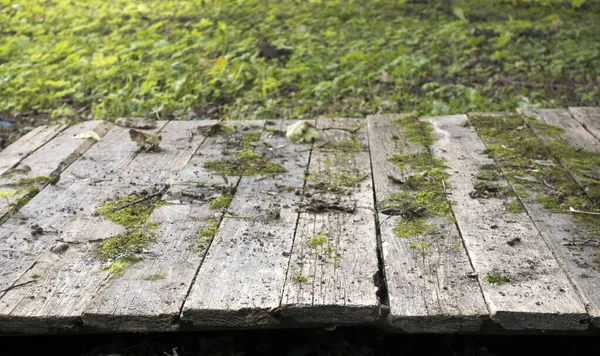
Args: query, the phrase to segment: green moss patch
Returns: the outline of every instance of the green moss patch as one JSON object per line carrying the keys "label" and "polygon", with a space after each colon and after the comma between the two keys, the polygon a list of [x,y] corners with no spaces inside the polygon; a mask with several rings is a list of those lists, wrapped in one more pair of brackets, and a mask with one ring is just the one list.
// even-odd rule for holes
{"label": "green moss patch", "polygon": [[489,273],[484,277],[484,281],[492,285],[499,286],[501,286],[505,284],[510,282],[510,279],[506,276],[503,275],[499,273]]}
{"label": "green moss patch", "polygon": [[165,277],[165,275],[161,273],[154,273],[156,274],[147,275],[143,277],[143,280],[148,281],[154,281],[162,279],[166,278]]}
{"label": "green moss patch", "polygon": [[296,271],[298,272],[294,275],[293,282],[295,284],[303,284],[308,282],[308,278],[303,275],[301,271]]}
{"label": "green moss patch", "polygon": [[410,248],[417,251],[422,255],[426,255],[428,250],[431,246],[431,245],[432,244],[427,241],[423,241],[419,242],[414,242],[409,245]]}
{"label": "green moss patch", "polygon": [[335,150],[352,153],[358,153],[362,151],[362,147],[354,135],[351,139],[338,142],[330,142],[327,146],[332,149]]}
{"label": "green moss patch", "polygon": [[[2,218],[0,215],[0,223],[4,222],[7,218],[12,216],[30,201],[34,197],[38,194],[41,188],[50,181],[50,178],[45,176],[40,176],[33,178],[22,178],[15,182],[6,185],[7,187],[18,188],[7,192],[0,192],[0,196],[6,203],[8,207],[8,217]],[[18,196],[13,201],[12,196]]]}
{"label": "green moss patch", "polygon": [[216,174],[224,176],[237,176],[242,175],[246,176],[263,175],[268,175],[282,173],[287,171],[284,167],[256,154],[250,149],[243,149],[239,154],[222,161],[209,161],[204,164],[205,168],[216,173]]}
{"label": "green moss patch", "polygon": [[312,247],[324,246],[327,243],[328,237],[324,232],[320,232],[319,234],[315,236],[310,238],[308,242],[308,245]]}
{"label": "green moss patch", "polygon": [[476,178],[480,180],[491,181],[497,180],[500,177],[501,173],[498,167],[494,164],[487,164],[483,166],[482,166],[476,176]]}
{"label": "green moss patch", "polygon": [[224,194],[212,200],[210,204],[209,205],[209,209],[214,210],[224,209],[228,208],[233,198],[234,197],[230,194]]}
{"label": "green moss patch", "polygon": [[[571,147],[551,138],[563,132],[561,129],[537,121],[522,115],[489,116],[479,115],[471,117],[472,123],[488,146],[486,153],[500,165],[505,176],[519,192],[526,192],[530,191],[536,193],[536,200],[541,203],[544,207],[556,212],[566,212],[571,207],[578,210],[589,211],[595,211],[599,208],[597,200],[593,194],[598,188],[598,182],[591,178],[600,167],[600,154]],[[576,177],[581,177],[583,187],[573,180],[570,172],[561,165],[557,158],[562,160]],[[538,139],[530,127],[534,127],[538,134],[544,135],[549,138],[546,143]],[[590,216],[582,216],[577,219],[590,220]]]}
{"label": "green moss patch", "polygon": [[155,231],[159,224],[146,222],[154,209],[167,204],[155,198],[143,200],[143,196],[134,194],[114,200],[108,201],[101,205],[96,211],[101,216],[125,227],[126,232],[103,241],[100,244],[93,252],[95,258],[105,263],[102,270],[108,270],[111,275],[118,276],[124,272],[127,266],[140,260],[139,254],[157,239]]}
{"label": "green moss patch", "polygon": [[[600,181],[596,179],[600,168],[600,154],[569,146],[559,141],[559,136],[563,133],[562,129],[546,124],[520,114],[512,114],[503,116],[483,115],[471,115],[471,122],[488,147],[486,153],[498,163],[504,175],[523,199],[532,199],[551,211],[562,213],[568,212],[571,207],[577,210],[591,212],[600,212],[600,205],[598,191]],[[574,218],[586,225],[591,233],[600,235],[600,219],[597,215],[577,214]],[[522,211],[513,203],[508,203],[507,209]],[[569,169],[563,168],[559,158]],[[578,177],[579,183],[572,178]],[[544,137],[543,142],[539,137]]]}
{"label": "green moss patch", "polygon": [[306,181],[312,183],[311,188],[321,191],[341,195],[350,195],[355,186],[369,177],[368,172],[355,167],[350,163],[354,161],[357,154],[363,151],[362,147],[358,140],[357,135],[353,133],[348,139],[338,142],[330,142],[326,145],[322,147],[327,153],[326,158],[321,161],[322,165],[320,170],[309,176],[303,177]]}
{"label": "green moss patch", "polygon": [[195,253],[199,252],[201,247],[213,238],[217,234],[219,225],[219,221],[215,219],[209,219],[196,235],[196,241],[194,249]]}
{"label": "green moss patch", "polygon": [[526,211],[520,201],[516,198],[512,200],[505,203],[504,206],[506,210],[512,213],[521,213]]}
{"label": "green moss patch", "polygon": [[393,232],[397,237],[407,238],[423,235],[435,231],[435,227],[428,222],[433,218],[442,217],[452,224],[455,222],[450,205],[446,197],[445,190],[449,186],[444,182],[450,176],[446,171],[447,167],[443,160],[433,157],[429,152],[428,148],[434,141],[431,128],[429,123],[420,121],[414,116],[407,115],[394,119],[393,122],[401,128],[404,133],[404,137],[408,143],[422,148],[421,152],[410,154],[392,156],[389,160],[403,173],[401,178],[388,177],[395,183],[402,186],[403,192],[391,194],[379,204],[379,208],[382,213],[389,215],[398,215],[402,217],[393,228]]}

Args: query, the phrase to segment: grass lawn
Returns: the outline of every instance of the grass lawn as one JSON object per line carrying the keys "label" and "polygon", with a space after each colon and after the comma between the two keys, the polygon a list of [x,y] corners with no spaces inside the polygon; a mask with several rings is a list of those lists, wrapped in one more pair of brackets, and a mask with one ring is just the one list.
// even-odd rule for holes
{"label": "grass lawn", "polygon": [[144,1],[122,0],[0,0],[0,120],[16,126],[1,131],[5,146],[35,125],[50,122],[74,122],[84,119],[111,119],[121,116],[140,116],[167,119],[215,118],[240,119],[286,118],[300,119],[318,116],[359,117],[374,113],[409,113],[436,115],[481,111],[511,111],[518,107],[600,106],[600,2],[595,0],[486,0],[445,1],[441,0],[295,0],[180,0]]}

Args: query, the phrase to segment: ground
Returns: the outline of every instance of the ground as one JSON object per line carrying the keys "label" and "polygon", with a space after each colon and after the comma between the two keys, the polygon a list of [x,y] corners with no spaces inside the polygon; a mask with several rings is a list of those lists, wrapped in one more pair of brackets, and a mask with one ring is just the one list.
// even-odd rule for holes
{"label": "ground", "polygon": [[120,116],[140,116],[164,119],[221,118],[231,119],[310,118],[315,116],[362,117],[368,114],[399,112],[432,115],[473,112],[511,111],[518,107],[600,106],[600,2],[590,0],[488,1],[473,0],[437,1],[433,0],[281,1],[254,0],[208,1],[57,0],[42,2],[34,0],[0,0],[0,149],[35,126],[47,122],[74,122],[86,119],[113,119]]}

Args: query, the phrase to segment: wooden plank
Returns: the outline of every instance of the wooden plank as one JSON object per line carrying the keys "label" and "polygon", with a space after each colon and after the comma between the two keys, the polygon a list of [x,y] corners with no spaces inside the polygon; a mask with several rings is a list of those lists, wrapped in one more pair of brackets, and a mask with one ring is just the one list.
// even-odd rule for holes
{"label": "wooden plank", "polygon": [[[379,318],[379,302],[374,278],[378,272],[377,247],[374,212],[374,204],[367,130],[364,120],[342,119],[320,119],[317,124],[326,146],[317,141],[311,156],[308,181],[305,193],[305,204],[324,211],[313,212],[304,208],[299,217],[281,307],[281,316],[296,323],[309,324],[329,324],[346,325],[370,323]],[[352,210],[347,212],[332,209],[336,204]]]}
{"label": "wooden plank", "polygon": [[[388,293],[390,297],[390,310],[389,321],[393,327],[409,332],[445,333],[462,332],[473,332],[479,330],[488,312],[476,279],[468,277],[474,273],[456,226],[445,219],[429,219],[436,227],[434,233],[408,238],[398,238],[391,230],[403,218],[379,213],[380,229]],[[389,159],[396,155],[406,156],[427,152],[425,148],[409,141],[403,129],[391,121],[399,115],[376,115],[368,117],[371,157],[376,198],[377,202],[383,202],[392,194],[408,191],[398,184],[391,181],[388,177],[405,178],[414,172],[401,172]],[[426,254],[419,254],[410,246],[416,243],[427,242],[430,247]]]}
{"label": "wooden plank", "polygon": [[[109,129],[109,124],[102,121],[87,121],[71,127],[64,131],[24,159],[11,170],[7,171],[2,175],[0,175],[0,192],[9,192],[17,189],[17,193],[10,198],[15,202],[26,196],[30,198],[35,195],[34,189],[41,190],[49,182],[45,180],[40,180],[35,183],[20,184],[23,186],[14,186],[25,180],[30,180],[42,177],[47,177],[59,174],[76,160],[86,151],[97,142],[92,138],[82,139],[75,139],[74,136],[90,131],[96,132],[100,137],[104,136]],[[0,221],[8,217],[8,205],[0,205]]]}
{"label": "wooden plank", "polygon": [[[573,214],[562,214],[545,210],[537,204],[531,204],[528,208],[538,227],[549,243],[581,295],[592,321],[596,325],[600,325],[600,275],[594,269],[593,262],[598,260],[598,248],[597,237],[589,227],[577,220]],[[536,136],[549,147],[555,157],[569,170],[571,174],[580,185],[585,190],[592,199],[598,199],[598,180],[591,177],[600,177],[600,155],[596,156],[591,167],[585,167],[580,161],[587,160],[585,151],[577,151],[572,158],[565,149],[553,148],[552,144],[556,140],[561,143],[578,149],[582,149],[596,154],[600,154],[600,143],[576,121],[572,119],[570,114],[565,110],[528,110],[523,112],[537,120],[564,130],[562,134],[557,137],[552,137],[545,134],[543,130],[532,128]],[[600,224],[600,218],[596,218],[596,224]],[[592,215],[587,219],[594,219]],[[586,210],[595,210],[591,207]]]}
{"label": "wooden plank", "polygon": [[41,126],[37,127],[0,152],[0,175],[1,175],[14,166],[33,152],[38,149],[68,127],[64,125],[56,125],[54,126]]}
{"label": "wooden plank", "polygon": [[[128,183],[119,184],[120,172],[133,158],[132,152],[137,148],[129,139],[128,130],[115,126],[103,139],[84,154],[85,159],[79,159],[62,174],[70,179],[61,179],[58,184],[48,186],[16,215],[0,227],[0,247],[2,271],[0,275],[1,290],[11,289],[0,298],[0,330],[23,332],[45,332],[54,327],[71,328],[77,323],[78,317],[90,294],[90,288],[97,288],[98,272],[92,268],[98,263],[85,254],[91,248],[91,244],[82,243],[97,236],[108,237],[123,230],[112,223],[103,225],[101,232],[92,230],[93,225],[85,226],[86,235],[81,234],[81,226],[76,219],[95,209],[102,200],[116,191],[126,194],[137,187]],[[95,173],[90,176],[100,175],[111,178],[111,182],[94,183],[88,180],[81,180],[73,183],[71,168],[75,171],[81,170],[80,161],[88,167],[109,168],[105,173]],[[31,226],[34,222],[46,230],[43,235],[31,236]],[[168,137],[163,139],[168,152],[176,153],[176,147],[169,147]],[[135,159],[146,159],[151,153],[139,154]],[[66,243],[68,249],[56,251],[56,247]],[[46,316],[46,323],[40,323],[40,316]],[[41,275],[45,278],[33,279],[32,275]],[[159,122],[157,131],[167,123]],[[102,150],[113,151],[111,156]]]}
{"label": "wooden plank", "polygon": [[[582,330],[587,328],[585,309],[578,295],[528,215],[509,211],[504,205],[508,199],[503,197],[471,198],[477,183],[492,184],[476,177],[484,165],[494,165],[494,161],[483,154],[486,147],[473,128],[464,125],[467,119],[464,115],[422,119],[431,123],[437,140],[431,147],[432,154],[445,160],[452,175],[448,180],[451,187],[454,214],[473,265],[475,269],[493,320],[506,329],[513,330]],[[508,182],[499,176],[493,185],[501,191],[508,188]]]}
{"label": "wooden plank", "polygon": [[[578,120],[574,120],[569,111],[562,109],[518,109],[519,112],[532,117],[539,121],[565,130],[564,134],[561,135],[561,139],[565,142],[577,148],[583,148],[594,153],[600,151],[600,143],[580,124]],[[533,129],[539,136],[542,132],[533,128]],[[545,140],[544,136],[539,138]]]}
{"label": "wooden plank", "polygon": [[[294,194],[294,190],[303,186],[302,177],[309,161],[309,151],[296,152],[297,147],[305,149],[306,145],[295,145],[282,136],[265,131],[256,150],[258,154],[284,167],[288,171],[272,176],[244,176],[241,180],[229,209],[229,214],[223,220],[214,238],[182,310],[181,319],[198,327],[227,328],[260,328],[279,325],[280,321],[274,314],[280,303],[293,241],[293,236],[298,216],[294,206],[299,202],[299,196]],[[278,121],[276,126],[266,126],[282,130],[293,121]]]}
{"label": "wooden plank", "polygon": [[[234,135],[216,135],[207,137],[186,165],[177,175],[172,185],[162,198],[171,204],[157,208],[150,217],[148,221],[160,223],[157,233],[160,238],[149,248],[147,254],[152,258],[145,259],[129,267],[121,277],[110,280],[102,286],[85,310],[83,317],[83,323],[105,331],[167,331],[176,328],[181,308],[210,243],[210,239],[199,243],[198,233],[211,221],[221,221],[224,209],[210,210],[211,197],[223,194],[210,185],[214,184],[235,189],[241,177],[231,177],[227,183],[210,171],[203,167],[203,162],[226,159],[225,147],[232,142],[240,142],[244,134],[263,130],[264,121],[249,121],[236,124],[238,132]],[[205,185],[183,184],[186,182],[197,182]]]}
{"label": "wooden plank", "polygon": [[[100,141],[89,149],[82,157],[67,168],[60,176],[59,182],[55,185],[48,185],[14,216],[0,226],[0,290],[4,290],[13,284],[18,277],[32,264],[41,252],[49,247],[56,238],[55,234],[50,232],[35,236],[31,236],[32,225],[36,224],[48,231],[58,231],[74,218],[79,210],[89,204],[95,192],[84,187],[88,185],[102,183],[118,176],[119,172],[135,157],[132,153],[135,145],[125,144],[127,148],[123,149],[123,144],[130,141],[128,130],[120,127],[113,127]],[[163,127],[167,122],[159,122],[157,130]]]}
{"label": "wooden plank", "polygon": [[[80,324],[80,318],[86,306],[109,276],[108,272],[100,270],[102,263],[94,259],[92,251],[97,245],[96,241],[104,240],[124,232],[122,227],[97,215],[96,211],[107,198],[112,199],[151,189],[157,186],[162,187],[185,166],[205,138],[201,135],[193,136],[191,142],[189,133],[195,130],[199,123],[207,122],[182,121],[168,123],[162,131],[161,152],[141,152],[110,185],[89,186],[89,190],[95,191],[94,198],[59,235],[59,239],[70,247],[58,254],[52,250],[45,251],[31,268],[16,284],[26,283],[32,279],[31,275],[40,275],[39,282],[8,291],[0,301],[0,326],[13,331],[16,325],[20,330],[34,330],[45,333],[51,328],[73,328]],[[148,177],[142,184],[138,184],[140,176]],[[41,316],[47,323],[38,323]],[[151,254],[143,253],[144,257],[152,258]],[[127,149],[127,145],[122,143],[122,149]]]}
{"label": "wooden plank", "polygon": [[600,140],[600,108],[588,107],[569,107],[569,113],[591,134],[598,140]]}

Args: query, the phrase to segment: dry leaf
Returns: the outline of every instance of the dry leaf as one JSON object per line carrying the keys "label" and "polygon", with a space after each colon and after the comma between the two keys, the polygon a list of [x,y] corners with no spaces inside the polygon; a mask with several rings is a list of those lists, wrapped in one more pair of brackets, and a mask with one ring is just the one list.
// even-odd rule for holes
{"label": "dry leaf", "polygon": [[130,133],[130,137],[141,149],[145,151],[152,150],[157,150],[162,138],[159,134],[146,133],[132,129],[128,132]]}
{"label": "dry leaf", "polygon": [[233,125],[225,123],[222,121],[218,121],[217,123],[210,125],[202,125],[198,127],[198,130],[206,132],[205,133],[205,135],[210,136],[214,135],[218,132],[230,133],[234,133],[236,131],[236,127]]}
{"label": "dry leaf", "polygon": [[299,143],[303,141],[311,142],[318,137],[318,133],[312,124],[307,121],[300,121],[287,127],[286,132],[286,137],[295,143]]}
{"label": "dry leaf", "polygon": [[91,138],[97,141],[100,141],[101,139],[99,135],[95,132],[93,131],[89,131],[82,134],[74,136],[74,138],[79,139]]}
{"label": "dry leaf", "polygon": [[155,120],[148,118],[133,118],[123,117],[115,120],[115,124],[125,127],[143,129],[152,129],[157,127],[157,124]]}

